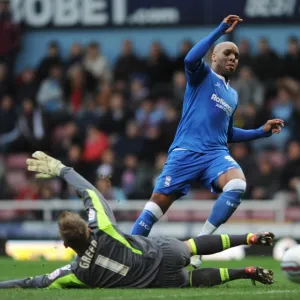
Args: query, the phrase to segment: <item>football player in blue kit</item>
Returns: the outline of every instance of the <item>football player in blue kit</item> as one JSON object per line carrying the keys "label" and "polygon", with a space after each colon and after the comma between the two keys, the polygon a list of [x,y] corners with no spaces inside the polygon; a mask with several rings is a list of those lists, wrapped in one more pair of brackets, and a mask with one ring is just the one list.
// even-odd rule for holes
{"label": "football player in blue kit", "polygon": [[[202,182],[214,192],[221,193],[199,235],[212,234],[219,226],[227,221],[241,203],[241,199],[246,187],[246,182],[243,172],[237,162],[230,156],[227,143],[244,142],[260,138],[268,137],[275,133],[279,134],[285,121],[279,119],[269,120],[261,128],[250,130],[244,130],[233,126],[233,117],[238,105],[238,96],[236,91],[230,86],[229,79],[237,68],[239,57],[239,50],[233,42],[222,42],[215,46],[211,57],[212,63],[210,68],[202,59],[213,44],[223,35],[233,31],[236,25],[243,21],[238,15],[228,15],[221,24],[206,37],[195,45],[189,52],[185,58],[185,67],[187,82],[183,105],[182,117],[174,141],[170,147],[167,161],[157,181],[150,201],[145,205],[144,209],[132,228],[131,235],[139,235],[148,236],[152,227],[163,215],[175,200],[188,193],[191,182],[197,180]],[[194,265],[200,264],[200,259]]]}

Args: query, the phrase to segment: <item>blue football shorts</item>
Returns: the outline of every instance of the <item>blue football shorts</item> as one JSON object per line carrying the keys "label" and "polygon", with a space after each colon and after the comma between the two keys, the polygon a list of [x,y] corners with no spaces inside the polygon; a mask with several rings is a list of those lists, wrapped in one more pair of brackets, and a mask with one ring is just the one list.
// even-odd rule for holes
{"label": "blue football shorts", "polygon": [[225,150],[221,150],[204,153],[200,153],[188,150],[173,150],[169,155],[161,174],[158,178],[153,192],[167,195],[174,194],[179,197],[187,194],[190,188],[190,183],[194,181],[200,181],[213,192],[221,192],[213,183],[219,176],[231,169],[241,169],[237,162],[230,156],[229,152]]}

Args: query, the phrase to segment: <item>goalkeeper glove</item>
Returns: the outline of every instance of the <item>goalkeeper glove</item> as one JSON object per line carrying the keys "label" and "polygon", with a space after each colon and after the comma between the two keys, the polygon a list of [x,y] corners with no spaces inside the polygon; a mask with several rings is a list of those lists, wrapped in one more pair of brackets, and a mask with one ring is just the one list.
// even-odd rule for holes
{"label": "goalkeeper glove", "polygon": [[61,169],[65,167],[60,161],[54,158],[47,155],[43,152],[39,151],[37,151],[32,154],[33,159],[27,159],[26,162],[28,166],[28,171],[30,171],[37,172],[36,177],[37,178],[42,178],[47,179],[55,177],[60,175]]}

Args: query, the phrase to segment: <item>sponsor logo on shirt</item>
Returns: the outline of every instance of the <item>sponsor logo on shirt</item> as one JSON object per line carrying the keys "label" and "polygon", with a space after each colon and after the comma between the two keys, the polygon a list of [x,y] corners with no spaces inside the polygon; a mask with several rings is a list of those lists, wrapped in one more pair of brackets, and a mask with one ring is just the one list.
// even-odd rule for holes
{"label": "sponsor logo on shirt", "polygon": [[48,275],[48,279],[52,281],[56,279],[56,278],[60,276],[61,272],[61,271],[62,270],[58,269],[52,272],[52,273]]}
{"label": "sponsor logo on shirt", "polygon": [[233,109],[229,104],[225,102],[225,100],[219,97],[215,94],[212,94],[211,99],[212,100],[216,102],[216,106],[221,109],[230,117],[233,113]]}
{"label": "sponsor logo on shirt", "polygon": [[94,209],[89,209],[88,220],[90,222],[95,221],[96,217],[96,213]]}

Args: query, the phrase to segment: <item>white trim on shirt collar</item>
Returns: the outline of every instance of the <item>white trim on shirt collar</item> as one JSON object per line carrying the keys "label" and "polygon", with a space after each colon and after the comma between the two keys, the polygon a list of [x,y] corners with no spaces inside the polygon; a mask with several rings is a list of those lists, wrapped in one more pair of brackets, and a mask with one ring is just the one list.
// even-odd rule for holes
{"label": "white trim on shirt collar", "polygon": [[218,78],[222,80],[226,88],[229,89],[229,80],[227,83],[224,76],[223,78],[223,76],[218,74],[211,69],[211,72],[215,74]]}

